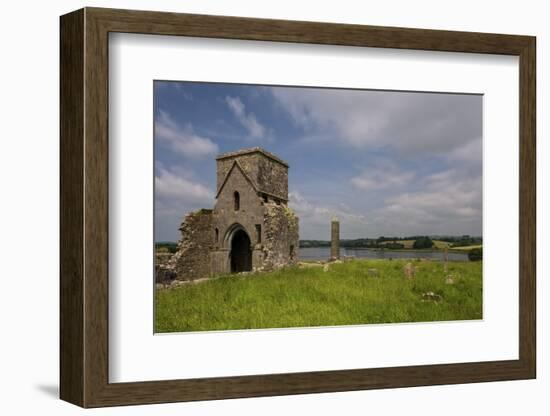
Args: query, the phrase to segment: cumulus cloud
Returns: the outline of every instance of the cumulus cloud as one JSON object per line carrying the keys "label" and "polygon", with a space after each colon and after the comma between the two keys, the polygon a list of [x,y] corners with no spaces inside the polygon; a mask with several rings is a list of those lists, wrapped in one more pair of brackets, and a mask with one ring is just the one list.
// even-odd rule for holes
{"label": "cumulus cloud", "polygon": [[239,122],[247,131],[251,138],[257,139],[261,139],[265,137],[266,133],[266,129],[257,119],[253,112],[247,112],[244,104],[239,97],[226,96],[225,99],[227,105]]}
{"label": "cumulus cloud", "polygon": [[409,234],[419,233],[426,234],[463,234],[468,232],[481,235],[482,231],[482,178],[480,174],[467,173],[453,169],[449,169],[428,176],[423,179],[423,185],[418,191],[404,192],[387,198],[383,209],[377,212],[375,221],[382,227],[392,227],[393,223],[401,230],[406,229]]}
{"label": "cumulus cloud", "polygon": [[482,97],[478,95],[471,95],[353,90],[278,88],[272,88],[271,91],[281,108],[287,111],[296,124],[300,126],[309,134],[321,131],[327,139],[336,140],[345,145],[360,148],[369,146],[373,148],[389,147],[405,153],[432,152],[444,153],[452,151],[481,136],[481,115]]}
{"label": "cumulus cloud", "polygon": [[216,154],[219,150],[218,145],[208,138],[200,136],[194,133],[190,123],[183,127],[179,126],[170,116],[167,112],[160,110],[158,118],[155,121],[155,138],[166,144],[174,151],[188,158],[201,158]]}
{"label": "cumulus cloud", "polygon": [[192,203],[193,205],[212,204],[214,197],[214,192],[209,188],[199,183],[183,177],[172,171],[161,168],[155,178],[155,192],[157,196],[171,199],[175,202]]}
{"label": "cumulus cloud", "polygon": [[457,147],[446,155],[451,163],[455,163],[457,162],[469,169],[473,168],[480,170],[482,166],[482,158],[483,154],[482,149],[482,141],[481,136],[475,140],[467,142],[461,146]]}
{"label": "cumulus cloud", "polygon": [[333,217],[337,217],[344,226],[344,231],[359,227],[363,228],[368,222],[365,216],[354,211],[343,202],[333,206],[313,203],[308,200],[298,191],[291,191],[289,194],[289,205],[296,213],[300,220],[300,238],[304,239],[313,238],[329,238],[328,229],[330,222]]}
{"label": "cumulus cloud", "polygon": [[369,166],[363,169],[360,175],[353,177],[351,180],[352,185],[356,188],[365,191],[378,190],[388,188],[397,189],[409,184],[414,178],[416,174],[412,171],[402,170],[393,162],[389,160],[378,159],[370,162]]}
{"label": "cumulus cloud", "polygon": [[211,208],[214,202],[214,191],[209,187],[201,183],[194,178],[191,172],[176,168],[168,169],[158,165],[155,177],[155,233],[157,241],[164,240],[170,240],[174,241],[179,238],[178,227],[186,213],[202,208]]}
{"label": "cumulus cloud", "polygon": [[[355,227],[366,236],[394,233],[398,235],[421,233],[482,233],[482,96],[476,95],[325,89],[271,88],[271,92],[278,106],[288,114],[295,125],[304,131],[302,141],[312,137],[317,145],[323,139],[326,146],[339,146],[347,152],[365,152],[383,155],[379,157],[370,156],[364,166],[358,166],[359,172],[349,178],[350,192],[359,191],[351,200],[343,194],[342,199],[361,211],[371,223],[368,228],[357,222]],[[304,211],[313,218],[322,218],[323,207],[314,207]],[[440,171],[426,176],[426,171]]]}

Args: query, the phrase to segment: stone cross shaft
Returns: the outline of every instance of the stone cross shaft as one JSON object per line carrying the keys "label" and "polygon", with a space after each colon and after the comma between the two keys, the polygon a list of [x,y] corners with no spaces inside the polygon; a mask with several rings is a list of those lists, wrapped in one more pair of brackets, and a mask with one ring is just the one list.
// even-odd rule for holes
{"label": "stone cross shaft", "polygon": [[340,239],[339,232],[340,226],[338,218],[333,218],[331,222],[331,260],[340,260]]}

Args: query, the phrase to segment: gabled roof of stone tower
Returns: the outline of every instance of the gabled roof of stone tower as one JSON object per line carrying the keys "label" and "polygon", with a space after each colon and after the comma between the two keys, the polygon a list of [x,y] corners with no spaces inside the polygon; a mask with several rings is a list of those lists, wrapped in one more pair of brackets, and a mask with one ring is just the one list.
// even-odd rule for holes
{"label": "gabled roof of stone tower", "polygon": [[217,190],[216,197],[217,199],[232,173],[239,170],[250,184],[255,192],[267,195],[284,201],[288,201],[288,164],[275,155],[259,147],[253,147],[219,155],[216,159],[218,163],[217,170]]}
{"label": "gabled roof of stone tower", "polygon": [[219,188],[217,192],[215,197],[218,198],[218,197],[225,185],[231,173],[235,168],[239,169],[247,181],[256,192],[258,192],[258,190],[256,186],[249,176],[238,162],[239,161],[234,161],[231,167],[225,176],[223,182]]}
{"label": "gabled roof of stone tower", "polygon": [[250,148],[243,149],[236,151],[224,153],[217,156],[215,160],[219,160],[239,156],[252,153],[259,153],[283,165],[288,168],[290,166],[286,162],[278,157],[272,153],[267,151],[260,147],[254,147]]}

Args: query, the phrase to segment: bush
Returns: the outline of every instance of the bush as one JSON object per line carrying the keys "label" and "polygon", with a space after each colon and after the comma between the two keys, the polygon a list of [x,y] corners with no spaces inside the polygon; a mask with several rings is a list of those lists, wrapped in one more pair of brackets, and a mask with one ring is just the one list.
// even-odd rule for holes
{"label": "bush", "polygon": [[155,250],[160,253],[164,253],[168,252],[173,254],[173,253],[177,252],[177,243],[167,242],[161,242],[159,243],[155,243]]}
{"label": "bush", "polygon": [[478,261],[482,260],[483,256],[482,252],[482,248],[473,248],[475,249],[471,249],[468,253],[468,257],[470,261]]}
{"label": "bush", "polygon": [[426,236],[427,237],[420,237],[416,239],[413,245],[414,250],[415,249],[427,249],[431,248],[434,244],[432,240],[430,238]]}
{"label": "bush", "polygon": [[382,247],[389,249],[402,249],[405,247],[404,244],[393,242],[389,243],[387,243],[381,246]]}

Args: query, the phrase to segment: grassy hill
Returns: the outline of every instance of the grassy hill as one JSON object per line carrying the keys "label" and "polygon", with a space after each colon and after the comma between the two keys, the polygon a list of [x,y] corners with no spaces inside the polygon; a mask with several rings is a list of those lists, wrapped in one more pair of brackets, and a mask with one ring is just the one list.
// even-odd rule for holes
{"label": "grassy hill", "polygon": [[476,248],[482,248],[482,245],[480,244],[478,245],[471,245],[467,246],[453,247],[452,250],[465,251],[469,251]]}
{"label": "grassy hill", "polygon": [[[274,272],[230,276],[198,283],[192,283],[169,289],[157,289],[155,297],[155,332],[169,332],[317,326],[482,319],[482,262],[450,262],[447,274],[443,270],[442,262],[412,262],[418,269],[414,278],[410,280],[404,279],[403,268],[407,261],[369,260],[354,260],[349,262],[331,265],[328,271],[324,271],[322,266],[312,265],[306,268],[293,267]],[[454,284],[446,284],[445,279],[448,274],[453,276]],[[435,299],[425,295],[432,291]]]}

